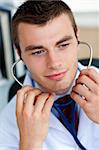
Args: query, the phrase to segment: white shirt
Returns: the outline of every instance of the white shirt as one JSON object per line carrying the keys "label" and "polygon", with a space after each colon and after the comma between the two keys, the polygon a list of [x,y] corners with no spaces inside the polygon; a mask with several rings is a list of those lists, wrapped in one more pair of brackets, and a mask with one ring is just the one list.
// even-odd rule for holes
{"label": "white shirt", "polygon": [[[16,117],[15,113],[16,107],[16,98],[14,97],[11,101],[5,108],[0,115],[0,150],[18,150],[19,140],[19,132],[16,121]],[[80,150],[78,146],[75,142],[72,136],[68,131],[55,116],[51,113],[50,121],[49,130],[47,137],[44,143],[43,144],[43,150]],[[99,125],[96,124],[89,119],[81,108],[80,107],[80,112],[79,117],[80,115],[79,122],[78,132],[77,134],[78,138],[83,145],[87,150],[98,150],[99,148]],[[27,73],[24,84],[26,84],[31,85],[31,80],[28,73]],[[79,67],[82,69],[83,69],[83,65],[82,67],[79,63]]]}

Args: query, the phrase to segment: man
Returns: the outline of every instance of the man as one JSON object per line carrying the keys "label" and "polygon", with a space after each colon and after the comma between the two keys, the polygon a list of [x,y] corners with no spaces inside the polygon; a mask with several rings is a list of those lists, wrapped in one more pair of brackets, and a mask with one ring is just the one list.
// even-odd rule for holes
{"label": "man", "polygon": [[[79,36],[77,27],[71,11],[69,7],[63,2],[59,0],[55,1],[48,0],[44,1],[35,1],[31,0],[33,1],[28,1],[19,7],[12,20],[13,37],[16,48],[20,58],[24,62],[27,67],[28,71],[24,83],[25,86],[17,92],[16,96],[3,111],[0,118],[0,150],[44,150],[74,150],[81,149],[94,150],[99,149],[99,81],[99,75],[95,69],[88,69],[84,67],[80,64],[79,65],[77,59],[79,40]],[[60,112],[59,107],[53,107],[58,98],[62,97],[70,94],[72,99],[70,99],[66,105],[68,109],[71,102],[74,105],[70,108],[74,110],[74,106],[77,106],[78,110],[76,112],[79,117],[79,125],[76,118],[78,117],[74,117],[74,113],[72,110],[72,119],[71,123],[67,122],[66,127],[62,119],[59,112]],[[77,121],[76,126],[76,130],[77,134],[74,133],[72,123]],[[63,118],[67,121],[67,116]]]}

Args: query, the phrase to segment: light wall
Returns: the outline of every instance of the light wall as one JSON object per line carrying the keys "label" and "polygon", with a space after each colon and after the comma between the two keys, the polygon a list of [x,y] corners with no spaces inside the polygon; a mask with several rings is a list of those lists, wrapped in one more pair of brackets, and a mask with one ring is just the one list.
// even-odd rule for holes
{"label": "light wall", "polygon": [[[80,40],[83,41],[87,42],[92,46],[93,50],[93,57],[95,58],[99,58],[99,28],[97,27],[80,27]],[[88,53],[87,47],[83,46],[80,46],[79,51],[79,58],[85,58],[89,56],[89,51]]]}

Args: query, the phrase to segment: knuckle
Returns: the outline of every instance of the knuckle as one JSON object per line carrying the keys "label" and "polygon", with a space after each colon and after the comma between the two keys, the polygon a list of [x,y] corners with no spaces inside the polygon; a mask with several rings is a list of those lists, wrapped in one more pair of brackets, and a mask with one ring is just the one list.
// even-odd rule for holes
{"label": "knuckle", "polygon": [[28,94],[33,95],[31,96],[36,96],[40,94],[41,92],[41,90],[40,90],[36,88],[37,89],[33,89],[28,92]]}
{"label": "knuckle", "polygon": [[44,99],[48,97],[50,95],[47,93],[41,93],[37,98],[39,99],[43,97]]}
{"label": "knuckle", "polygon": [[32,90],[27,93],[27,98],[30,97],[34,98],[32,99],[37,98],[37,94]]}
{"label": "knuckle", "polygon": [[24,109],[23,114],[24,119],[25,118],[29,118],[30,117],[30,113]]}
{"label": "knuckle", "polygon": [[84,76],[83,74],[80,78],[80,81],[83,82],[86,78],[85,74]]}
{"label": "knuckle", "polygon": [[36,92],[41,92],[41,90],[37,88],[34,88],[33,91]]}
{"label": "knuckle", "polygon": [[41,117],[39,117],[39,112],[38,114],[35,110],[33,114],[33,119],[37,120]]}
{"label": "knuckle", "polygon": [[77,84],[76,88],[77,92],[82,86],[81,84]]}
{"label": "knuckle", "polygon": [[43,93],[44,98],[45,97],[48,97],[49,95],[49,93]]}
{"label": "knuckle", "polygon": [[27,96],[30,96],[28,95],[33,96],[35,95],[33,91],[31,90],[27,92]]}
{"label": "knuckle", "polygon": [[77,95],[76,97],[76,93],[72,92],[71,97],[74,99],[76,99]]}
{"label": "knuckle", "polygon": [[95,73],[95,69],[91,68],[89,70],[89,74],[92,75]]}

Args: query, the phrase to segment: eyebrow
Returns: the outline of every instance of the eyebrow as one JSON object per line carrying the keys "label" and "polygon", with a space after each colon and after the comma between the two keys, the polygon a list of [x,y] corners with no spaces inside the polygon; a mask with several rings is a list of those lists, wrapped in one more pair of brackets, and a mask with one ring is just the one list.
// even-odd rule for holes
{"label": "eyebrow", "polygon": [[30,45],[26,47],[25,50],[25,51],[29,51],[39,49],[41,49],[45,47],[41,46]]}
{"label": "eyebrow", "polygon": [[56,43],[56,45],[58,45],[66,41],[68,41],[74,38],[71,36],[64,36],[63,38]]}
{"label": "eyebrow", "polygon": [[[33,50],[45,48],[41,45],[37,45],[39,46],[34,45],[30,45],[26,47],[25,50],[26,51],[32,51]],[[56,41],[56,45],[58,45],[66,41],[68,41],[74,38],[71,36],[64,36],[62,39],[57,42]]]}

